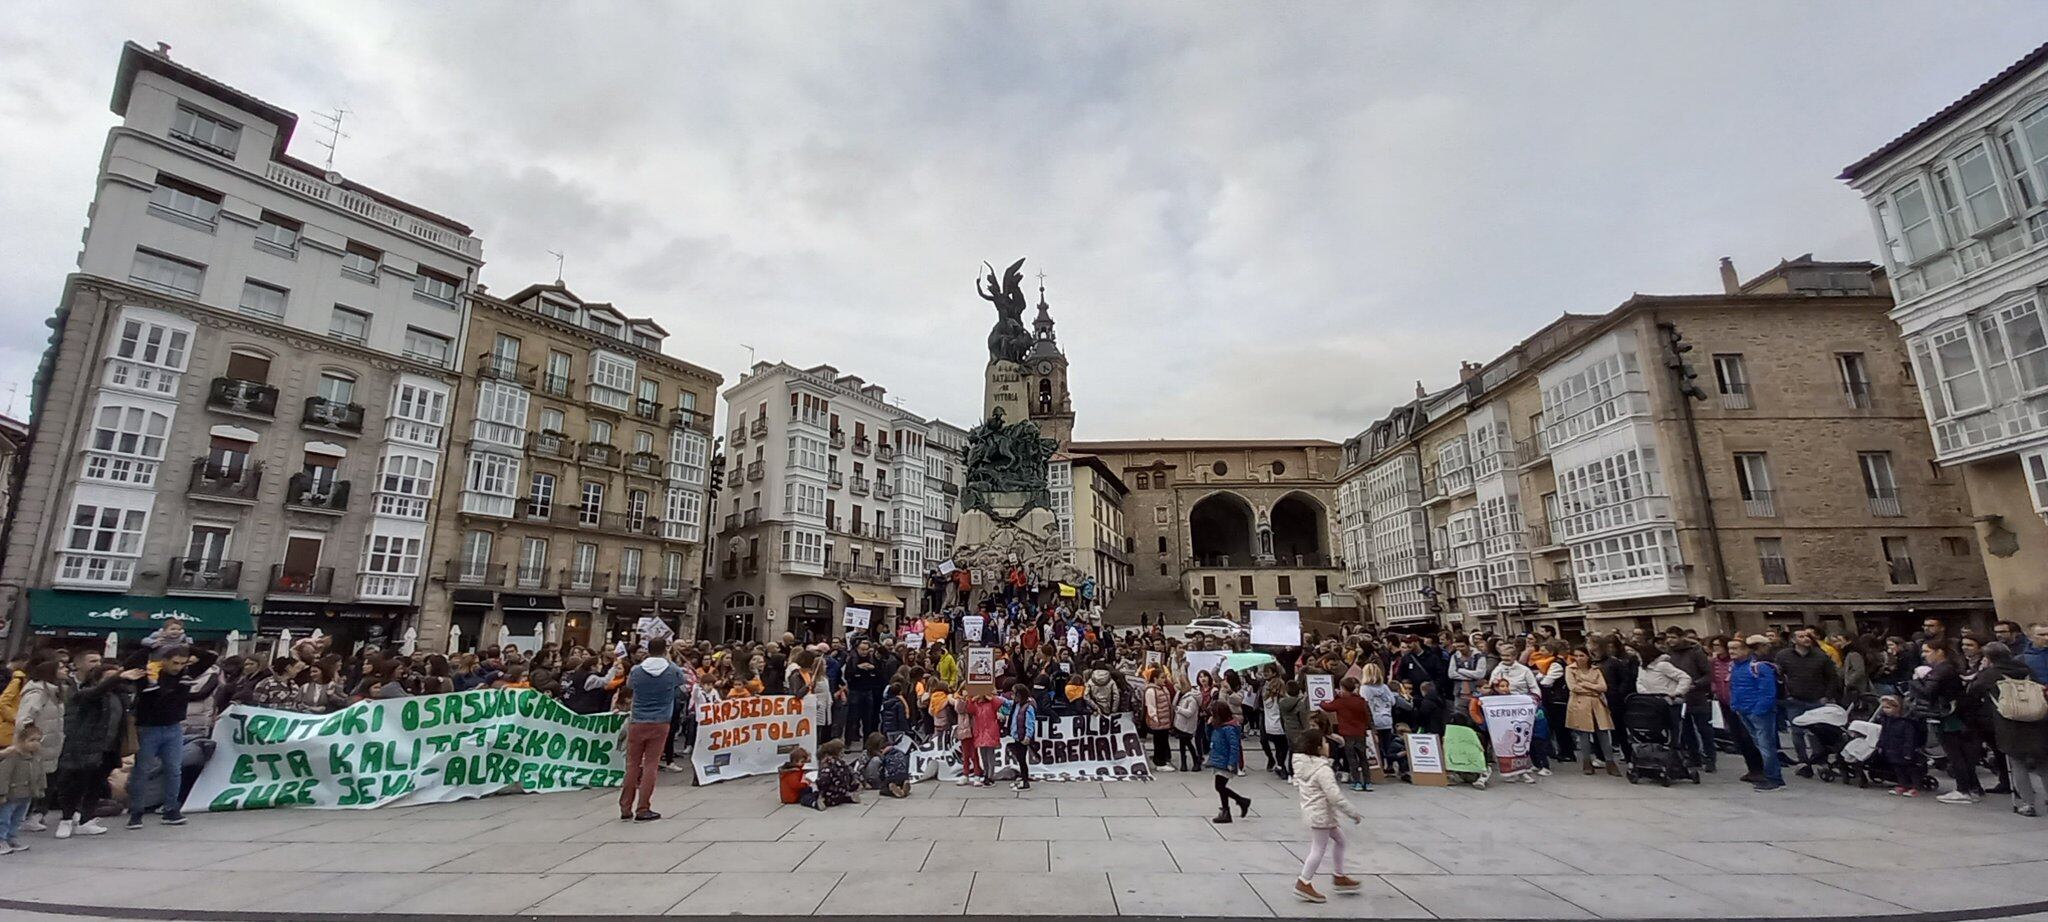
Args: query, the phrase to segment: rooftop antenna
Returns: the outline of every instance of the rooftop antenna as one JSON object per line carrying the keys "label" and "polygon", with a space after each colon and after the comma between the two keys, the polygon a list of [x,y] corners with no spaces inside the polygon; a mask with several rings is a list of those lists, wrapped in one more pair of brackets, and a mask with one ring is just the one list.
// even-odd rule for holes
{"label": "rooftop antenna", "polygon": [[557,262],[557,276],[554,283],[559,286],[563,284],[563,268],[565,261],[565,255],[562,251],[548,250],[547,253],[555,258]]}
{"label": "rooftop antenna", "polygon": [[749,355],[748,367],[750,368],[757,363],[755,347],[742,343],[740,346],[748,351]]}
{"label": "rooftop antenna", "polygon": [[328,132],[328,139],[323,141],[316,139],[316,144],[327,151],[324,170],[332,173],[336,151],[340,140],[350,138],[350,135],[341,130],[345,117],[352,112],[345,103],[330,112],[313,112],[312,116],[324,125]]}

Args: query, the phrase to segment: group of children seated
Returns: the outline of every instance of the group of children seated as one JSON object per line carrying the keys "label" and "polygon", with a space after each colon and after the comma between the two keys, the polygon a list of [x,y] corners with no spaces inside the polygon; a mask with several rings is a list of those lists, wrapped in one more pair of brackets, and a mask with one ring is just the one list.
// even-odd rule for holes
{"label": "group of children seated", "polygon": [[831,806],[858,803],[860,790],[874,790],[886,797],[903,798],[908,796],[910,783],[909,754],[903,745],[892,745],[883,732],[869,734],[864,743],[865,754],[851,759],[845,758],[845,743],[838,739],[828,740],[819,747],[815,777],[809,766],[812,754],[801,745],[792,749],[786,762],[779,770],[780,802],[823,810]]}

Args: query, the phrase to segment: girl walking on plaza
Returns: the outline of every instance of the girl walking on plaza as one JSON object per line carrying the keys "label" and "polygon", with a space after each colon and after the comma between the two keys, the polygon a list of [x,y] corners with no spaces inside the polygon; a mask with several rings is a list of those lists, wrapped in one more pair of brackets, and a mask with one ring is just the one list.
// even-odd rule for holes
{"label": "girl walking on plaza", "polygon": [[1295,895],[1307,902],[1324,903],[1327,898],[1313,887],[1312,881],[1326,854],[1332,859],[1333,888],[1340,892],[1357,890],[1361,883],[1345,874],[1345,838],[1338,823],[1340,813],[1354,824],[1361,822],[1361,816],[1350,804],[1335,779],[1334,771],[1327,756],[1325,738],[1319,733],[1303,733],[1293,740],[1294,752],[1291,759],[1293,782],[1298,790],[1301,816],[1311,835],[1309,849],[1304,859],[1303,869],[1294,886]]}
{"label": "girl walking on plaza", "polygon": [[1220,824],[1232,823],[1230,808],[1234,801],[1240,817],[1248,815],[1250,799],[1233,791],[1229,784],[1231,778],[1240,773],[1242,736],[1240,724],[1234,721],[1228,704],[1222,701],[1212,703],[1210,715],[1211,724],[1208,766],[1214,771],[1214,785],[1222,809],[1213,822]]}

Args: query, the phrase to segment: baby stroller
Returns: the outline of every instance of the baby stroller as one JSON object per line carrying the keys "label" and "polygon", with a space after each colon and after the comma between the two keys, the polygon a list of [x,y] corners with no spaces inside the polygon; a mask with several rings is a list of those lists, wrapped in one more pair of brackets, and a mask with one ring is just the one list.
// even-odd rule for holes
{"label": "baby stroller", "polygon": [[[1854,727],[1847,711],[1840,706],[1825,704],[1809,710],[1790,721],[1795,730],[1803,730],[1816,740],[1820,750],[1813,755],[1811,764],[1819,781],[1851,780],[1862,774],[1862,765],[1875,750],[1876,725],[1862,720],[1866,726]],[[1857,747],[1858,757],[1853,762],[1845,752],[1852,743],[1860,743],[1859,735],[1868,737],[1868,743]]]}
{"label": "baby stroller", "polygon": [[1677,733],[1677,720],[1673,710],[1680,705],[1661,695],[1632,694],[1625,699],[1619,724],[1634,754],[1625,775],[1632,785],[1645,777],[1654,778],[1667,788],[1674,780],[1689,780],[1696,784],[1701,782],[1701,772],[1686,763]]}

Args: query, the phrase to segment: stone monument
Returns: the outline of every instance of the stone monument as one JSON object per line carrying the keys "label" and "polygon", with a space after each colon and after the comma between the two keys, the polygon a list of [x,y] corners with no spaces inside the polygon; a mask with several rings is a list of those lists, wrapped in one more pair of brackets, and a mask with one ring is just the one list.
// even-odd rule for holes
{"label": "stone monument", "polygon": [[1020,287],[1024,259],[1017,260],[999,278],[992,266],[977,285],[978,294],[996,308],[997,320],[988,337],[989,359],[985,376],[983,422],[969,432],[957,549],[952,557],[956,566],[973,571],[977,586],[986,589],[1013,565],[1023,565],[1043,579],[1078,583],[1084,574],[1065,561],[1047,482],[1049,462],[1061,443],[1045,437],[1030,416],[1024,363],[1034,345],[1034,338],[1021,319],[1027,303]]}

